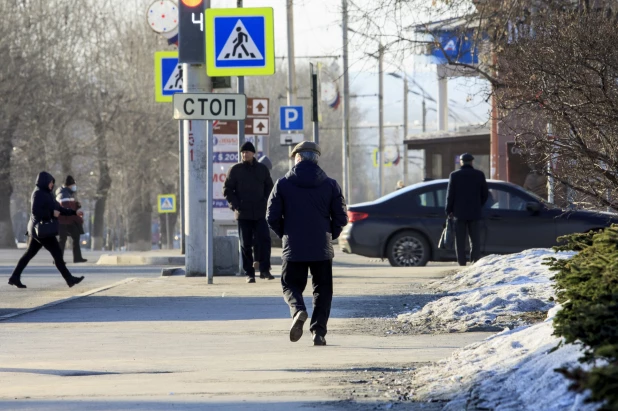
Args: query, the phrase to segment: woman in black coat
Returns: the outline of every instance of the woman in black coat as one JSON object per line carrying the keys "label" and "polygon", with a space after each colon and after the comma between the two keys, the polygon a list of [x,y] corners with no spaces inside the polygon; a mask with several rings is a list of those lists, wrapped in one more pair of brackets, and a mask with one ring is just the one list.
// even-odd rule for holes
{"label": "woman in black coat", "polygon": [[[58,222],[57,217],[60,215],[76,215],[84,216],[81,211],[77,212],[71,209],[61,207],[56,201],[52,193],[55,180],[52,175],[46,172],[41,172],[38,177],[36,183],[36,187],[32,195],[31,200],[32,206],[30,219],[28,225],[28,249],[19,261],[10,278],[8,284],[13,285],[19,288],[27,288],[20,280],[21,274],[31,259],[35,257],[39,250],[44,247],[50,252],[54,260],[55,265],[62,275],[69,287],[71,287],[81,282],[85,277],[75,277],[70,273],[65,264],[60,246],[56,238],[58,234]],[[41,222],[51,225],[51,229],[44,238],[39,238],[35,228]]]}

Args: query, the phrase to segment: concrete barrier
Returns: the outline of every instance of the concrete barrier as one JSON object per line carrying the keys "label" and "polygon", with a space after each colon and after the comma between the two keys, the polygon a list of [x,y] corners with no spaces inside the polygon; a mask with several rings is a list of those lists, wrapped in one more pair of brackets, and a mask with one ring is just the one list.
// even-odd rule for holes
{"label": "concrete barrier", "polygon": [[[167,266],[185,266],[185,257],[182,255],[168,255],[157,253],[128,253],[126,254],[106,254],[101,256],[97,263],[99,265],[144,265]],[[218,236],[214,238],[214,262],[215,270],[214,275],[221,276],[238,274],[239,260],[238,237],[230,236]],[[176,268],[167,268],[162,271],[162,276],[184,275]],[[271,258],[271,264],[281,264],[280,257]]]}

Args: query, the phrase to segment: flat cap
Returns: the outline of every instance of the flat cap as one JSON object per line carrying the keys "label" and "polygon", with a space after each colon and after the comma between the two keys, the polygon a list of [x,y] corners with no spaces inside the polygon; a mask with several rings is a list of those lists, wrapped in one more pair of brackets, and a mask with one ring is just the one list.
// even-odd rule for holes
{"label": "flat cap", "polygon": [[474,158],[472,155],[468,153],[465,153],[460,156],[460,161],[466,162],[470,162],[474,160]]}
{"label": "flat cap", "polygon": [[318,144],[315,143],[310,141],[303,141],[295,146],[291,154],[291,157],[295,157],[296,154],[302,152],[313,152],[319,154],[317,155],[321,155],[321,150]]}

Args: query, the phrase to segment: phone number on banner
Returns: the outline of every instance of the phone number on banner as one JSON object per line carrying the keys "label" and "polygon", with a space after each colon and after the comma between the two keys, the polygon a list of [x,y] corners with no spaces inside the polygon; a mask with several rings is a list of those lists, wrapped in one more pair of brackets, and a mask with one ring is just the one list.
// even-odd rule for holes
{"label": "phone number on banner", "polygon": [[239,156],[237,152],[217,152],[213,153],[213,162],[222,163],[238,163],[239,161]]}

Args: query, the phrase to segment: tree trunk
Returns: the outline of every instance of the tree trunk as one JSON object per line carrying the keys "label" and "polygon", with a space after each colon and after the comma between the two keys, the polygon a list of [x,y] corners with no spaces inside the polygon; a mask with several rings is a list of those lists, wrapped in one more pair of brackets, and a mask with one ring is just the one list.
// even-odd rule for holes
{"label": "tree trunk", "polygon": [[98,122],[95,126],[95,131],[99,171],[99,179],[97,189],[95,205],[93,229],[91,235],[92,250],[102,250],[104,243],[104,218],[108,193],[112,183],[108,165],[107,150],[107,146],[105,136],[105,127],[102,122]]}
{"label": "tree trunk", "polygon": [[72,151],[71,147],[69,143],[69,138],[66,132],[66,125],[61,126],[62,131],[59,136],[58,140],[59,154],[62,172],[63,174],[58,182],[58,185],[62,184],[67,175],[72,175]]}
{"label": "tree trunk", "polygon": [[127,219],[128,225],[128,238],[127,251],[150,251],[152,248],[152,207],[150,200],[151,187],[149,182],[145,182],[135,181],[133,185],[133,190],[135,196],[129,207]]}
{"label": "tree trunk", "polygon": [[11,215],[11,208],[10,206],[13,189],[11,181],[11,155],[13,150],[12,137],[18,125],[19,121],[18,116],[13,116],[9,121],[9,128],[0,131],[0,210],[4,210],[0,214],[0,248],[5,249],[15,249],[16,247]]}

